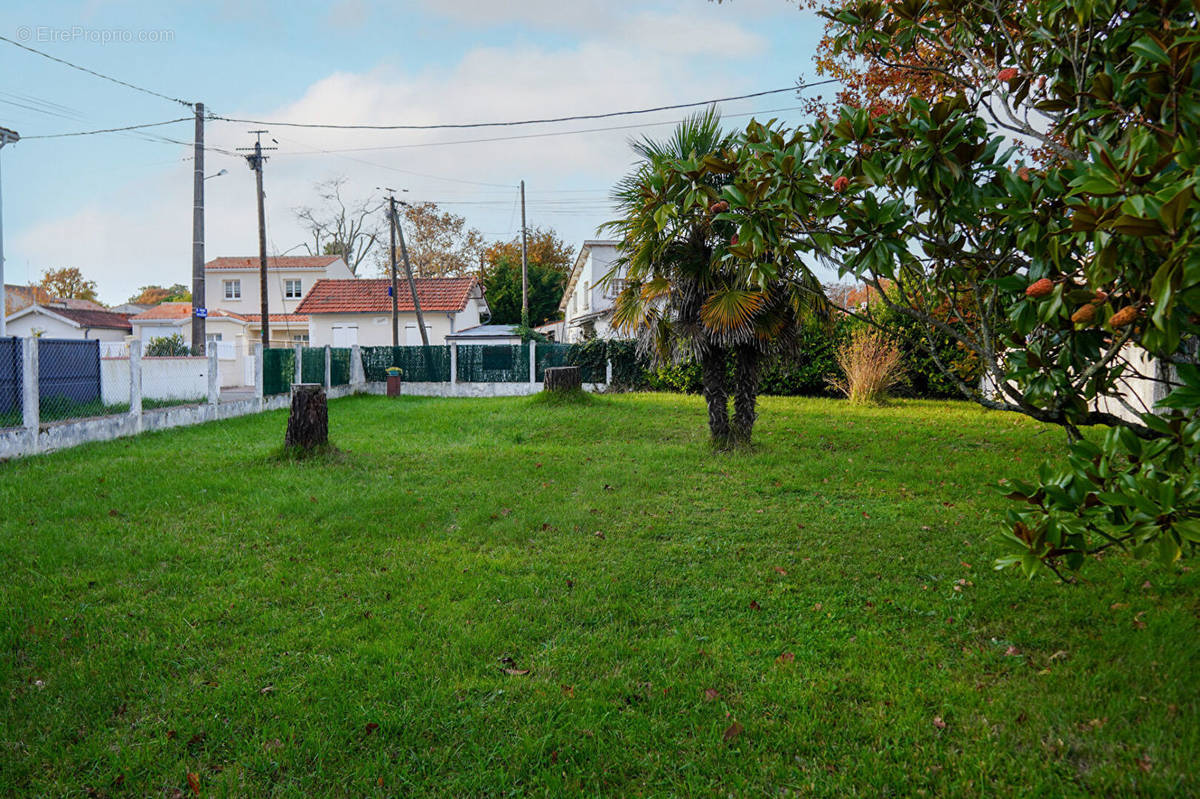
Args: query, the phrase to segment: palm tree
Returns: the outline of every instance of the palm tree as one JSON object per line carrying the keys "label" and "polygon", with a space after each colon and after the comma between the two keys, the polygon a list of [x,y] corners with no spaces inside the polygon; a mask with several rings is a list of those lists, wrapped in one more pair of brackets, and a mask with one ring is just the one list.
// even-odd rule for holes
{"label": "palm tree", "polygon": [[[805,269],[799,278],[768,259],[760,263],[737,254],[736,223],[721,195],[737,173],[736,140],[721,129],[719,115],[711,109],[682,121],[667,141],[659,142],[644,138],[632,144],[641,161],[616,186],[613,196],[623,216],[603,227],[621,236],[621,256],[610,275],[625,267],[627,286],[616,298],[613,323],[619,330],[636,331],[642,348],[659,364],[690,359],[700,363],[712,441],[719,448],[750,443],[754,423],[759,376],[765,359],[795,345],[799,318],[822,306],[819,282]],[[730,420],[728,409],[730,391],[728,367],[733,360],[734,419]]]}

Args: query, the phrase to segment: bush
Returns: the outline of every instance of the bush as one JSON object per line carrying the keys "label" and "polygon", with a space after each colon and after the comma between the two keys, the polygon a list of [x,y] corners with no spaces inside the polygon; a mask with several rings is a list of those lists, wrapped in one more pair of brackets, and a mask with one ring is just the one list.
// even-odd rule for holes
{"label": "bush", "polygon": [[837,361],[844,376],[831,378],[830,384],[847,396],[852,404],[881,404],[887,397],[888,391],[904,379],[903,357],[900,349],[876,329],[860,328],[853,332],[851,339],[838,348]]}
{"label": "bush", "polygon": [[144,353],[146,357],[179,357],[191,355],[189,348],[180,334],[172,334],[171,336],[150,338]]}

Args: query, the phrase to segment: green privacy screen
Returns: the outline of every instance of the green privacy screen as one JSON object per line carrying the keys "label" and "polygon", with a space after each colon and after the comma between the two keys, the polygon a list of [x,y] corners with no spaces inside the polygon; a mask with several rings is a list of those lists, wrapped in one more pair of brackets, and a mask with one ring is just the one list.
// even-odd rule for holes
{"label": "green privacy screen", "polygon": [[289,392],[295,375],[295,352],[293,348],[275,348],[263,350],[263,389],[264,395],[270,395],[281,394]]}
{"label": "green privacy screen", "polygon": [[450,382],[450,349],[448,345],[426,347],[416,346],[392,347],[388,346],[370,347],[360,347],[366,381],[377,382],[387,380],[386,368],[392,366],[400,367],[405,382]]}
{"label": "green privacy screen", "polygon": [[457,381],[462,382],[530,382],[528,345],[458,345],[457,350]]}

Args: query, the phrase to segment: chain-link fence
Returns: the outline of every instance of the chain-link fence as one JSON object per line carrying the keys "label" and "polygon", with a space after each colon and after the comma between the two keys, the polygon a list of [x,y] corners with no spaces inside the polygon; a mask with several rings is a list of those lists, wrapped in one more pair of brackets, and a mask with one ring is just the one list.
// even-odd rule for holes
{"label": "chain-link fence", "polygon": [[0,338],[0,428],[8,428],[21,427],[23,423],[23,403],[22,342],[20,338]]}

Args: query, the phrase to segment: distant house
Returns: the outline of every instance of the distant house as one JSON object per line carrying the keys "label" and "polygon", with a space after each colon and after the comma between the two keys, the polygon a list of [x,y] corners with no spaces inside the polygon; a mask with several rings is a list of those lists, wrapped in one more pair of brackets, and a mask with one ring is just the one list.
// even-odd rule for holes
{"label": "distant house", "polygon": [[38,337],[72,339],[92,339],[104,342],[122,342],[133,332],[129,315],[100,310],[70,306],[87,301],[70,301],[70,303],[56,302],[46,304],[34,303],[6,317],[7,335],[22,337]]}
{"label": "distant house", "polygon": [[[317,281],[295,311],[309,317],[310,342],[315,346],[329,345],[343,347],[355,345],[376,346],[392,344],[390,279],[368,279],[332,280]],[[447,335],[479,325],[490,313],[481,284],[473,277],[417,278],[415,284],[430,344],[445,344]],[[406,281],[400,281],[397,301],[398,313],[399,345],[414,346],[422,343],[412,298]]]}
{"label": "distant house", "polygon": [[563,319],[556,332],[555,341],[573,343],[593,338],[611,338],[616,335],[611,326],[614,299],[625,286],[624,270],[608,282],[604,279],[618,257],[617,240],[588,240],[583,243],[567,282],[564,294],[559,306]]}
{"label": "distant house", "polygon": [[521,335],[516,332],[514,325],[497,325],[487,324],[467,328],[445,336],[446,343],[453,343],[469,345],[516,345],[522,343]]}
{"label": "distant house", "polygon": [[[219,359],[221,387],[254,385],[254,366],[253,349],[258,340],[251,330],[251,322],[238,314],[222,309],[208,309],[205,330],[207,351],[216,350]],[[187,302],[165,302],[130,318],[133,329],[133,338],[142,342],[142,352],[155,339],[179,335],[190,349],[192,342],[192,304]]]}
{"label": "distant house", "polygon": [[[307,342],[309,335],[309,319],[297,310],[304,297],[318,281],[329,279],[353,279],[353,274],[340,256],[276,256],[267,259],[267,298],[271,339],[270,346],[277,347]],[[255,342],[261,341],[261,278],[259,257],[222,257],[211,260],[205,266],[205,305],[211,316],[216,309],[231,312],[249,322],[245,333]]]}
{"label": "distant house", "polygon": [[5,296],[5,307],[4,312],[6,316],[13,314],[36,303],[47,303],[53,299],[52,294],[39,286],[4,284]]}

